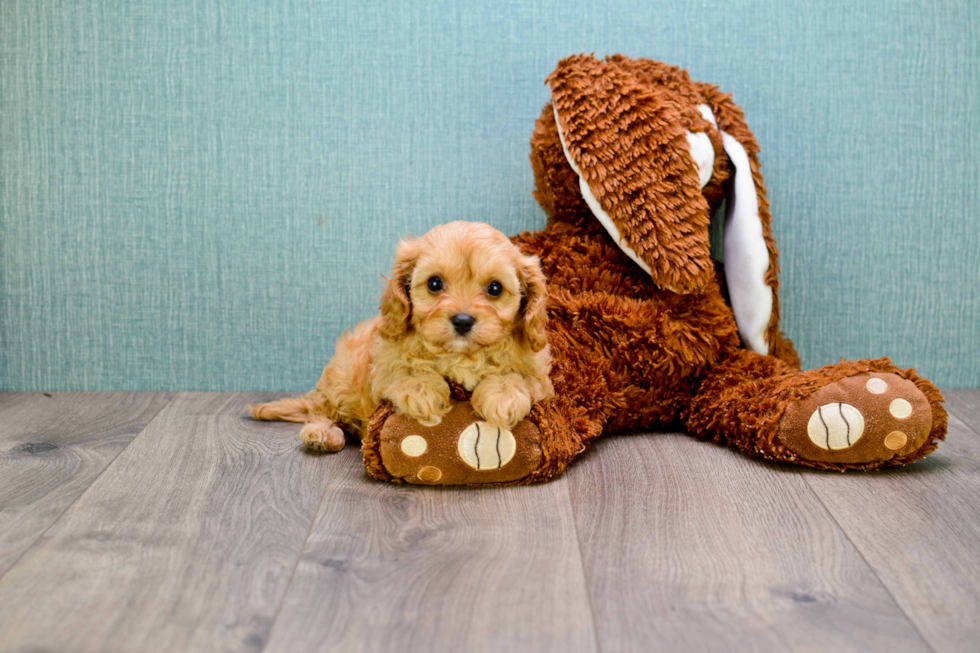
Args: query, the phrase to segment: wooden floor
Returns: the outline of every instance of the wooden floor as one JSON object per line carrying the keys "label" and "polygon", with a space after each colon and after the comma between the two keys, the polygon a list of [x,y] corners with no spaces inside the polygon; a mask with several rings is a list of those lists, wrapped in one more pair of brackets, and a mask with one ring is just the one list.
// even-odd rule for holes
{"label": "wooden floor", "polygon": [[310,455],[299,447],[296,424],[255,423],[245,416],[245,406],[277,395],[125,393],[0,394],[0,651],[268,651],[536,651],[978,651],[980,639],[980,391],[953,391],[946,394],[950,418],[949,438],[931,458],[904,469],[846,475],[770,465],[685,435],[665,433],[604,438],[558,480],[532,487],[471,489],[398,486],[368,479],[355,446],[333,455]]}

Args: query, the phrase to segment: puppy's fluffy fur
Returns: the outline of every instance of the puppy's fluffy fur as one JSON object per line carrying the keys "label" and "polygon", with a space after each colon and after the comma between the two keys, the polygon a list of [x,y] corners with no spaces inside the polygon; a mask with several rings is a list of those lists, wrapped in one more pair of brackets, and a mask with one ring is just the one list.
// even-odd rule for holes
{"label": "puppy's fluffy fur", "polygon": [[[382,399],[390,400],[398,411],[429,426],[439,422],[452,406],[447,378],[472,391],[472,406],[488,423],[510,429],[526,416],[532,404],[553,395],[546,327],[547,288],[538,258],[525,256],[499,231],[483,223],[454,222],[434,228],[420,238],[400,241],[392,273],[380,301],[380,315],[361,323],[338,339],[334,356],[325,369],[315,389],[306,395],[252,407],[255,419],[305,422],[300,438],[311,448],[333,452],[344,447],[344,431],[363,437],[370,415]],[[451,320],[460,316],[472,318],[472,327],[463,334]]]}

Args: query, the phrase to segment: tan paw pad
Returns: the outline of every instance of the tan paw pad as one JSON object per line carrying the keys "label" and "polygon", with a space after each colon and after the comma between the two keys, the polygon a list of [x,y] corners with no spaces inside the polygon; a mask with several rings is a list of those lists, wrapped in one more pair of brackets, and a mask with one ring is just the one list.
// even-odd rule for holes
{"label": "tan paw pad", "polygon": [[858,409],[846,403],[831,403],[817,408],[810,417],[807,427],[807,432],[811,441],[820,448],[827,450],[838,450],[850,447],[860,439],[864,432],[865,424],[864,417]]}
{"label": "tan paw pad", "polygon": [[482,421],[471,424],[460,435],[457,448],[459,456],[467,465],[477,470],[493,470],[500,469],[512,459],[516,450],[516,441],[511,431],[490,425]]}

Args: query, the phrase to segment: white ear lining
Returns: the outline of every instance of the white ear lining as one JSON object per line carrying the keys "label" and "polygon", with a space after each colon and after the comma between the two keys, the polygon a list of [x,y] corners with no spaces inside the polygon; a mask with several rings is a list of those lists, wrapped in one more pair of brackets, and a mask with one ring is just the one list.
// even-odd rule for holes
{"label": "white ear lining", "polygon": [[686,136],[689,143],[691,156],[698,171],[699,183],[699,188],[703,189],[710,180],[713,173],[713,166],[715,155],[713,146],[707,133],[703,132],[691,133],[693,132],[686,132]]}
{"label": "white ear lining", "polygon": [[709,122],[717,129],[718,127],[716,120],[710,107],[706,104],[698,104],[697,107],[702,116]]}
{"label": "white ear lining", "polygon": [[765,276],[769,268],[770,261],[759,213],[758,197],[748,157],[743,146],[733,137],[721,130],[724,148],[735,168],[734,178],[726,204],[726,216],[724,228],[724,269],[733,311],[740,336],[745,346],[756,353],[769,354],[766,334],[772,313],[773,301],[772,289],[765,283]]}

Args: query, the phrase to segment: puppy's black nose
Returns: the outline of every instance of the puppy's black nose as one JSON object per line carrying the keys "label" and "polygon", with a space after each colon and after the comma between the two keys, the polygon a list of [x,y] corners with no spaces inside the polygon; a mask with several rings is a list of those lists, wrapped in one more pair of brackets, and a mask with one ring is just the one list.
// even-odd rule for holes
{"label": "puppy's black nose", "polygon": [[467,314],[460,313],[451,317],[450,320],[456,332],[460,335],[466,335],[471,330],[475,323],[475,318]]}

